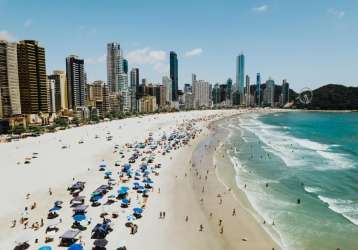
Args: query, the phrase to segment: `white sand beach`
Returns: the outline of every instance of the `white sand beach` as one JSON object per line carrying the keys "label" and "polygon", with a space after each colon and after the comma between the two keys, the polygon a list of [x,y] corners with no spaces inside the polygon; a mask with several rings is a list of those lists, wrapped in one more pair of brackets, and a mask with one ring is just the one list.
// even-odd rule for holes
{"label": "white sand beach", "polygon": [[[61,235],[71,228],[73,211],[69,201],[73,198],[66,189],[78,180],[87,183],[80,195],[85,197],[87,207],[86,220],[80,224],[88,228],[77,235],[77,243],[81,243],[85,249],[92,249],[94,240],[90,233],[97,223],[102,223],[101,213],[119,213],[117,218],[107,217],[111,219],[110,226],[113,230],[105,237],[108,242],[107,249],[116,249],[123,243],[127,249],[190,249],[197,250],[204,249],[281,249],[262,227],[256,219],[242,207],[242,202],[229,193],[224,196],[223,206],[217,206],[216,193],[226,193],[226,188],[218,179],[214,170],[200,167],[199,172],[209,171],[204,201],[200,201],[202,197],[200,184],[195,175],[195,170],[192,166],[192,154],[195,148],[211,133],[207,126],[214,120],[248,111],[244,110],[209,110],[151,115],[84,126],[8,143],[0,144],[0,187],[3,192],[0,209],[0,250],[14,249],[19,241],[27,242],[31,250],[46,245],[56,249],[68,249],[59,245]],[[128,158],[132,156],[134,149],[125,146],[126,143],[142,143],[152,136],[158,148],[150,150],[149,146],[154,144],[147,143],[144,149],[138,149],[140,156],[131,164],[133,172],[138,172],[142,158],[154,155],[154,163],[148,163],[148,178],[153,181],[153,189],[148,189],[149,198],[143,198],[142,194],[133,189],[134,177],[122,183],[118,177],[124,164],[128,163]],[[103,171],[98,171],[98,166],[102,163],[106,164],[106,172],[110,171],[114,180],[112,188],[102,198],[100,206],[92,207],[90,201],[91,195],[95,189],[108,182]],[[179,127],[179,133],[188,132],[190,139],[187,146],[180,138],[177,147],[164,155],[168,141],[163,139],[161,144],[157,143],[164,133],[168,136]],[[114,199],[113,205],[104,205],[110,195],[116,196],[118,189],[123,186],[129,187],[127,198],[131,200],[129,208],[121,208],[121,199]],[[143,208],[142,217],[133,221],[139,230],[134,234],[130,234],[130,228],[125,226],[135,207]],[[55,219],[47,219],[48,210],[52,208],[55,201],[63,201],[62,208],[58,211],[59,217]],[[52,232],[54,241],[45,243],[46,228],[56,221],[57,233]],[[27,229],[19,222],[27,206],[28,210],[28,224]],[[35,230],[28,228],[37,221],[41,225],[41,218],[44,225]],[[217,223],[220,217],[226,227],[222,233]],[[238,213],[233,220],[231,212],[234,207]],[[165,218],[160,218],[160,211],[165,211]],[[141,172],[140,181],[145,180],[144,173]],[[188,124],[193,125],[193,129],[187,131]],[[156,164],[161,164],[161,168],[154,168]],[[12,220],[16,220],[16,225],[12,227]],[[119,161],[120,166],[115,166],[115,161]],[[35,202],[36,208],[30,209]],[[120,150],[125,155],[121,158]],[[204,226],[200,232],[200,225]]]}

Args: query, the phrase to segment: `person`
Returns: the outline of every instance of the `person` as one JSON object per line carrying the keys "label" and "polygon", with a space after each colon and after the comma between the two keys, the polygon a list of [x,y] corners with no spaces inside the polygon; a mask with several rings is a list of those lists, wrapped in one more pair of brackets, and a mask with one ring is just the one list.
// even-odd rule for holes
{"label": "person", "polygon": [[232,214],[232,216],[236,216],[236,211],[234,207]]}
{"label": "person", "polygon": [[41,218],[40,227],[43,227],[44,226],[44,222],[43,218]]}
{"label": "person", "polygon": [[12,227],[14,228],[16,226],[16,222],[15,218],[12,222]]}
{"label": "person", "polygon": [[186,216],[185,221],[188,222],[188,216]]}
{"label": "person", "polygon": [[160,211],[160,220],[162,217],[162,211]]}
{"label": "person", "polygon": [[203,230],[203,225],[201,223],[200,226],[199,231],[202,232]]}
{"label": "person", "polygon": [[163,218],[165,218],[166,214],[165,210],[164,212],[163,210]]}
{"label": "person", "polygon": [[222,219],[219,219],[219,226],[223,225],[222,224]]}
{"label": "person", "polygon": [[223,234],[224,228],[223,230],[223,226],[222,225],[220,232],[220,234]]}

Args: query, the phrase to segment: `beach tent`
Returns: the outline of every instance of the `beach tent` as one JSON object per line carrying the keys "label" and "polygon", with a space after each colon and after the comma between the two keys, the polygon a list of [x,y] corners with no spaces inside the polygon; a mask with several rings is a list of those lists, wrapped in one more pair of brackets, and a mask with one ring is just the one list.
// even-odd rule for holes
{"label": "beach tent", "polygon": [[88,207],[88,205],[81,205],[79,206],[78,206],[74,208],[73,207],[73,211],[77,214],[85,213]]}
{"label": "beach tent", "polygon": [[72,246],[73,244],[76,240],[76,238],[80,232],[80,230],[76,229],[71,229],[67,231],[63,234],[63,235],[59,237],[61,239],[60,246]]}
{"label": "beach tent", "polygon": [[82,245],[83,244],[76,243],[74,244],[73,244],[67,249],[70,250],[83,250],[84,249]]}

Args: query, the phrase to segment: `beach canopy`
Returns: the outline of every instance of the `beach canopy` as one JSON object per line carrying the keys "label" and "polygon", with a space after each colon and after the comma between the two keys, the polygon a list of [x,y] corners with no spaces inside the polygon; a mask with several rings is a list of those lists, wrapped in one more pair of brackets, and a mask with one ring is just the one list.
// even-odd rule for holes
{"label": "beach canopy", "polygon": [[58,238],[67,239],[74,239],[79,233],[80,235],[80,230],[76,229],[71,229],[67,231],[61,236]]}
{"label": "beach canopy", "polygon": [[67,249],[70,250],[83,250],[84,249],[82,245],[83,244],[76,243],[74,244],[73,244]]}
{"label": "beach canopy", "polygon": [[61,207],[58,207],[56,206],[54,207],[50,209],[49,208],[49,212],[53,212],[57,211],[61,209]]}
{"label": "beach canopy", "polygon": [[37,249],[39,250],[52,250],[52,247],[50,246],[41,246],[41,247]]}
{"label": "beach canopy", "polygon": [[129,202],[129,200],[127,199],[122,199],[122,203],[124,204],[128,204]]}
{"label": "beach canopy", "polygon": [[86,220],[86,216],[82,214],[76,214],[78,215],[74,215],[73,218],[74,221],[78,221],[77,222]]}
{"label": "beach canopy", "polygon": [[78,212],[85,212],[86,210],[89,206],[87,205],[81,205],[79,206],[78,206],[74,208],[73,207],[73,211],[77,213]]}
{"label": "beach canopy", "polygon": [[134,213],[139,214],[140,214],[144,211],[143,210],[142,208],[137,208],[139,207],[133,209]]}
{"label": "beach canopy", "polygon": [[95,244],[93,245],[99,247],[103,248],[108,244],[108,240],[104,239],[99,239],[95,240],[93,244]]}

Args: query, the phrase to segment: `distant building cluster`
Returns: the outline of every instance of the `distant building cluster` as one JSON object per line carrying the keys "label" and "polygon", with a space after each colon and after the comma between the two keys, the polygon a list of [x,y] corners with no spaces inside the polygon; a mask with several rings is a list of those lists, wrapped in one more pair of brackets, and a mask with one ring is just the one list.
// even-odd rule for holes
{"label": "distant building cluster", "polygon": [[26,125],[45,125],[50,124],[59,117],[75,118],[79,120],[95,121],[109,117],[115,117],[124,113],[149,113],[159,111],[200,109],[204,108],[242,106],[249,107],[284,107],[289,101],[289,83],[283,79],[281,94],[277,94],[274,80],[270,78],[262,85],[261,80],[261,75],[257,72],[255,84],[251,84],[249,75],[245,75],[245,57],[242,53],[236,57],[236,83],[230,78],[223,84],[216,83],[212,84],[207,81],[198,79],[196,75],[192,74],[192,84],[184,84],[183,90],[179,90],[178,63],[178,55],[171,50],[169,57],[170,72],[168,76],[163,76],[161,83],[153,83],[144,78],[140,79],[140,69],[135,67],[129,69],[130,65],[123,55],[123,49],[118,42],[107,43],[107,81],[99,80],[88,83],[85,67],[85,60],[75,55],[69,55],[65,60],[65,70],[56,70],[47,75],[45,49],[35,40],[25,40],[17,42],[0,41],[0,128],[5,121],[11,128],[19,124]]}

